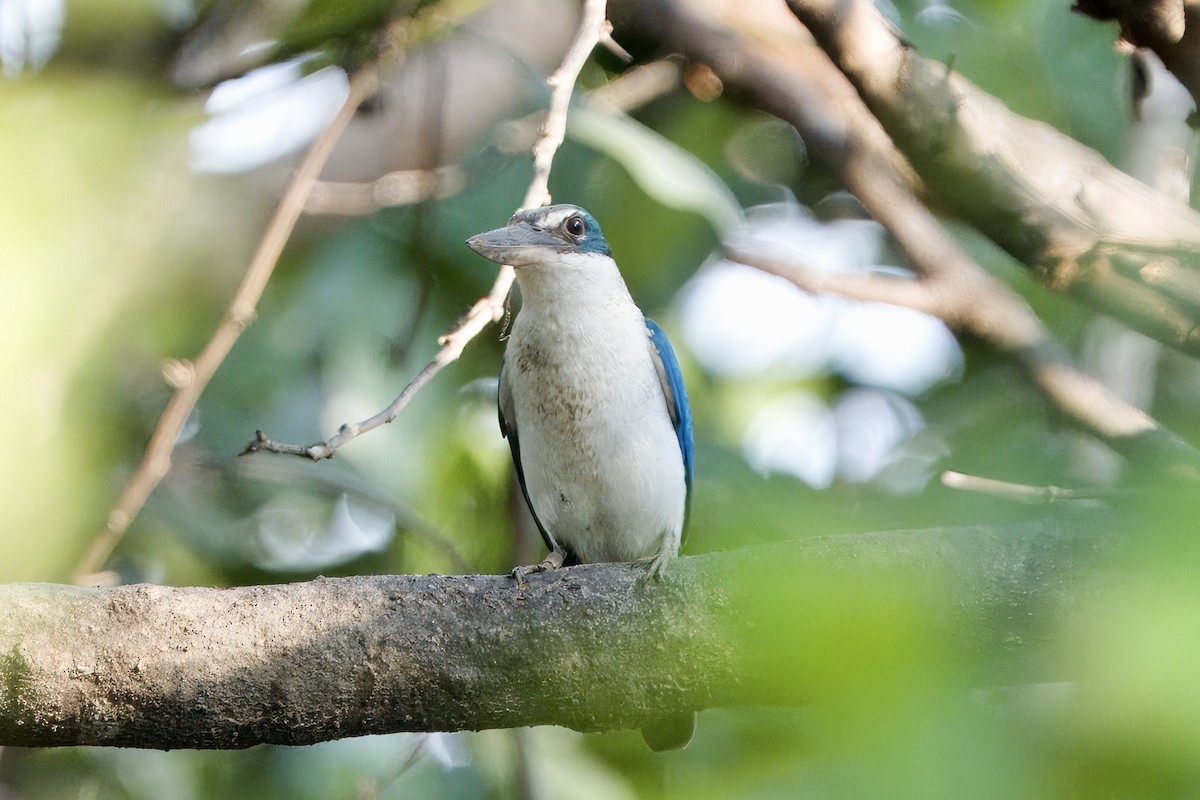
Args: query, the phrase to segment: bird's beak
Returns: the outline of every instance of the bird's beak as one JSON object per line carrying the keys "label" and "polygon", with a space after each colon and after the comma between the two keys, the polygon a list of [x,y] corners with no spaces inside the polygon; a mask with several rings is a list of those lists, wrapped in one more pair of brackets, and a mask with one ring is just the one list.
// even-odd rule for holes
{"label": "bird's beak", "polygon": [[520,221],[498,229],[475,235],[467,240],[466,244],[478,254],[492,261],[517,267],[544,260],[549,251],[561,251],[564,245],[562,241],[534,227],[526,222]]}

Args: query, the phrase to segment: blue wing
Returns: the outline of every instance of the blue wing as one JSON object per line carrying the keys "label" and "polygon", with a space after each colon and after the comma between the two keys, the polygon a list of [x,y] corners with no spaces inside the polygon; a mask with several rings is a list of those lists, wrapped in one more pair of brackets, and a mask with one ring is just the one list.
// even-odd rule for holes
{"label": "blue wing", "polygon": [[653,348],[652,356],[663,390],[668,411],[674,426],[684,465],[689,509],[693,474],[693,435],[691,415],[681,371],[672,347],[665,333],[655,322],[646,317],[645,322]]}

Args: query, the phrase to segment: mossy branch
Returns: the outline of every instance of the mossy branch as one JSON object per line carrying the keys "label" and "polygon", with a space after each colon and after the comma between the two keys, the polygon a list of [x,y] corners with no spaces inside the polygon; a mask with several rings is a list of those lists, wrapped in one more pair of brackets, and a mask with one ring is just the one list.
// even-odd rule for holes
{"label": "mossy branch", "polygon": [[[588,565],[532,576],[525,587],[506,576],[372,576],[226,589],[141,585],[99,589],[37,584],[0,586],[0,746],[110,745],[153,748],[240,748],[262,743],[301,744],[366,734],[557,724],[588,731],[635,727],[672,711],[752,703],[797,704],[821,693],[807,668],[880,613],[888,618],[889,641],[941,631],[950,643],[997,672],[977,680],[1046,679],[1049,675],[1017,675],[1015,665],[1043,663],[1030,657],[1083,602],[1082,577],[1105,541],[1088,525],[1077,531],[1039,524],[1007,529],[978,528],[836,536],[678,559],[661,582],[630,565]],[[893,620],[896,606],[911,610],[912,631]]]}

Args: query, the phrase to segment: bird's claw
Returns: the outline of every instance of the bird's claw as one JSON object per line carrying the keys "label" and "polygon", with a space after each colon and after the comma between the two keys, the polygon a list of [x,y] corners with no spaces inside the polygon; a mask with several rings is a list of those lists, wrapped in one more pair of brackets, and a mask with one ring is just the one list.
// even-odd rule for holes
{"label": "bird's claw", "polygon": [[672,558],[672,554],[668,552],[661,552],[656,555],[645,559],[640,559],[635,563],[648,565],[648,570],[646,575],[646,579],[662,580],[665,577],[667,565]]}
{"label": "bird's claw", "polygon": [[566,554],[560,550],[553,550],[541,562],[531,565],[519,566],[512,569],[510,574],[516,580],[519,587],[524,588],[528,583],[527,579],[529,575],[557,569],[562,567]]}

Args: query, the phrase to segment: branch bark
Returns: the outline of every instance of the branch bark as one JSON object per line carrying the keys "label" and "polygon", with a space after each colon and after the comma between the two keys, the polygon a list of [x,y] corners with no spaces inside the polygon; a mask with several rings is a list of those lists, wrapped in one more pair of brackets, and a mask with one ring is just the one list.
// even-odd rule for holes
{"label": "branch bark", "polygon": [[1074,424],[1095,435],[1129,458],[1192,477],[1200,475],[1200,452],[1079,369],[1021,297],[975,263],[914,194],[921,185],[847,79],[794,22],[785,16],[781,24],[768,28],[760,18],[752,31],[745,16],[721,26],[687,3],[643,0],[622,6],[626,15],[641,15],[628,24],[660,34],[663,45],[709,65],[725,84],[748,102],[795,126],[815,157],[819,158],[893,235],[922,280],[911,283],[883,281],[850,276],[813,276],[795,265],[762,254],[740,251],[733,257],[815,291],[841,291],[863,299],[904,304],[940,317],[950,326],[978,337],[1021,365],[1056,408]]}
{"label": "branch bark", "polygon": [[[846,145],[841,132],[852,129],[873,145],[881,137],[900,149],[886,159],[907,187],[970,223],[1020,261],[1053,290],[1064,291],[1155,339],[1196,357],[1200,349],[1200,213],[1122,173],[1094,151],[1041,122],[1021,117],[944,65],[921,58],[867,0],[789,0],[788,6],[807,29],[780,18],[769,5],[729,4],[723,14],[706,5],[667,0],[613,0],[611,16],[621,31],[708,64],[739,97],[796,125],[815,160],[832,166]],[[851,85],[832,79],[830,58]],[[781,107],[791,108],[791,118],[778,113]]]}
{"label": "branch bark", "polygon": [[[0,587],[0,746],[109,745],[155,748],[239,748],[261,743],[299,744],[374,733],[511,727],[550,723],[587,731],[635,727],[673,710],[751,703],[794,704],[819,696],[819,684],[799,678],[813,661],[841,646],[866,616],[887,614],[889,643],[923,642],[936,626],[962,651],[996,671],[978,680],[1055,679],[1037,653],[1060,624],[1069,626],[1088,596],[1088,570],[1107,543],[1091,524],[1070,528],[1048,523],[1007,529],[977,528],[837,536],[677,560],[663,581],[649,581],[635,566],[611,564],[588,565],[532,576],[523,588],[506,576],[375,576],[229,589],[128,586],[101,590],[29,583]],[[920,594],[912,631],[897,631],[891,603]]]}
{"label": "branch bark", "polygon": [[[1188,299],[1200,288],[1200,214],[1116,169],[1094,151],[1045,124],[1021,117],[944,65],[920,57],[870,3],[857,0],[787,0],[790,8],[854,85],[865,102],[938,200],[1033,270],[1050,288],[1066,291],[1148,335],[1193,356],[1200,355],[1200,309]],[[1183,286],[1183,292],[1165,287],[1149,274],[1168,270]]]}

